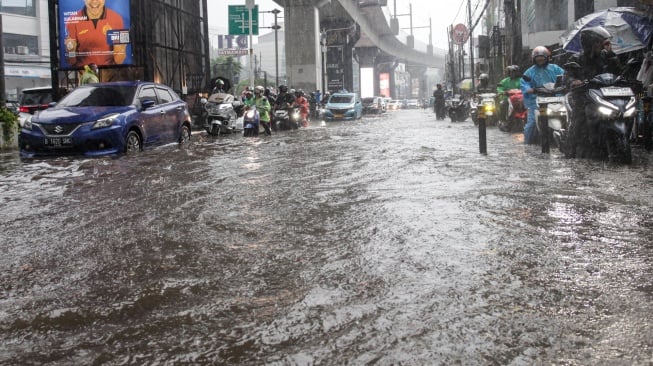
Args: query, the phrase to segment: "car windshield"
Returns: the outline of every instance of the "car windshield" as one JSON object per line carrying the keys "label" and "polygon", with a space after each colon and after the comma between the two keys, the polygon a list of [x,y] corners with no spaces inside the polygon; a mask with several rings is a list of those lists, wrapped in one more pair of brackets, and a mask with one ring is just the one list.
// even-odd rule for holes
{"label": "car windshield", "polygon": [[31,93],[29,92],[25,92],[22,97],[21,102],[22,105],[33,105],[48,104],[52,101],[52,97],[51,93],[46,91],[47,92],[35,92]]}
{"label": "car windshield", "polygon": [[59,102],[58,107],[75,107],[96,106],[100,107],[113,106],[126,106],[132,103],[136,90],[136,86],[130,85],[93,85],[95,86],[80,87],[75,89]]}
{"label": "car windshield", "polygon": [[330,98],[329,103],[352,103],[353,96],[341,95],[335,95]]}

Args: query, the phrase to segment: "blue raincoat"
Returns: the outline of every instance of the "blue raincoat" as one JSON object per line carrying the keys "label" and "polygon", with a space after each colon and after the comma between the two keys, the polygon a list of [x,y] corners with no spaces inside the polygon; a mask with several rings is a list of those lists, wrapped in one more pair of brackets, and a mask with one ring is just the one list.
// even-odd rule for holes
{"label": "blue raincoat", "polygon": [[536,143],[538,134],[536,124],[536,114],[537,106],[535,94],[527,93],[528,90],[532,88],[542,87],[545,83],[555,82],[558,75],[563,75],[564,71],[560,66],[550,63],[549,63],[544,66],[533,65],[523,73],[532,80],[527,81],[522,78],[521,81],[521,89],[524,96],[524,101],[525,105],[528,109],[528,113],[527,122],[524,128],[524,143],[529,144]]}

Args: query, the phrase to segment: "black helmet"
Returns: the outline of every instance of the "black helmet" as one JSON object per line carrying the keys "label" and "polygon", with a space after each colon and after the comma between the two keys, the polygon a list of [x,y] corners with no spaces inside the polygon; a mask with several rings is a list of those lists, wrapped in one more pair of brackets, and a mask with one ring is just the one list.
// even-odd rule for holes
{"label": "black helmet", "polygon": [[288,91],[288,87],[285,85],[280,85],[278,88],[280,92],[285,93]]}
{"label": "black helmet", "polygon": [[600,26],[585,28],[581,32],[581,45],[584,52],[591,52],[594,45],[598,42],[603,42],[611,38],[610,34],[604,27]]}
{"label": "black helmet", "polygon": [[302,89],[297,89],[295,92],[295,94],[297,97],[302,96],[304,96],[304,93]]}

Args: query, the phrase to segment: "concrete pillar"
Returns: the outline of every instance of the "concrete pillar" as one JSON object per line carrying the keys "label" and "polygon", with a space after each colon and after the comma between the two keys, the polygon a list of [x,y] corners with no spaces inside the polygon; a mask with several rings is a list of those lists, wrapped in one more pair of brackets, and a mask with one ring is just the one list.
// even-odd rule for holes
{"label": "concrete pillar", "polygon": [[413,89],[414,85],[412,85],[413,81],[417,79],[420,80],[420,85],[418,85],[419,91],[417,97],[424,98],[427,93],[425,80],[426,68],[425,66],[410,64],[412,65],[407,65],[407,70],[410,75],[411,79],[411,94]]}
{"label": "concrete pillar", "polygon": [[288,3],[284,6],[286,73],[289,87],[300,89],[308,92],[319,89],[321,73],[321,52],[319,38],[319,12],[311,0],[296,0]]}

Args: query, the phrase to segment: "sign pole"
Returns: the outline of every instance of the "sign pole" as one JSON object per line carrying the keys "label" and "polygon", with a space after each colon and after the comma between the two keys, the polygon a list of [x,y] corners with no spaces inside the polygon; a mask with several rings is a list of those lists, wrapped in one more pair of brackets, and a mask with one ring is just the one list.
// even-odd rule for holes
{"label": "sign pole", "polygon": [[254,0],[247,0],[246,4],[249,14],[249,25],[248,23],[249,29],[249,62],[250,90],[253,91],[255,82],[254,78],[253,55],[253,27],[252,16],[253,18],[252,10],[254,7]]}

